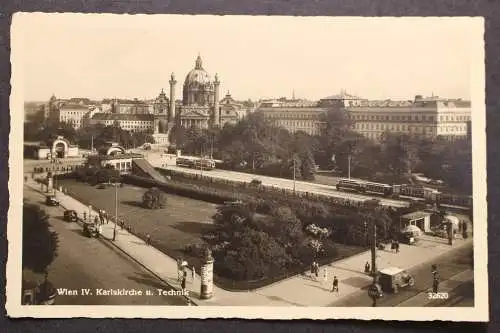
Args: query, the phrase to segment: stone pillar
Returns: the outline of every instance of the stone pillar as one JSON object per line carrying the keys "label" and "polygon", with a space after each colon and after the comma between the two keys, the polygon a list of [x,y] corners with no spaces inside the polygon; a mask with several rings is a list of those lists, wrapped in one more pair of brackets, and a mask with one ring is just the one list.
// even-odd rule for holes
{"label": "stone pillar", "polygon": [[215,75],[214,88],[215,88],[214,95],[214,124],[215,126],[219,126],[220,125],[219,108],[219,90],[220,82],[217,74]]}
{"label": "stone pillar", "polygon": [[176,110],[175,109],[176,105],[175,102],[176,98],[175,93],[175,86],[177,82],[175,79],[175,75],[172,72],[171,77],[171,78],[169,82],[170,86],[170,104],[169,113],[168,117],[169,121],[174,121],[176,114],[175,115]]}
{"label": "stone pillar", "polygon": [[201,274],[201,280],[200,299],[209,299],[213,297],[213,266],[214,260],[211,253],[211,250],[207,248],[202,259]]}
{"label": "stone pillar", "polygon": [[158,134],[159,132],[159,121],[156,117],[154,120],[154,134]]}

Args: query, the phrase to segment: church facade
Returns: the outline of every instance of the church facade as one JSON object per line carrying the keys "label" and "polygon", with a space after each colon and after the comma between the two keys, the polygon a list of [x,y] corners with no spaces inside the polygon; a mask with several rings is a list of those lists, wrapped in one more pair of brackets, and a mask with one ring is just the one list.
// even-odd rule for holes
{"label": "church facade", "polygon": [[220,81],[217,74],[212,78],[208,72],[204,69],[201,57],[198,55],[193,69],[187,74],[183,83],[182,92],[182,102],[177,105],[176,100],[176,87],[177,81],[174,73],[172,73],[169,81],[170,91],[169,99],[163,90],[156,99],[154,103],[154,116],[155,120],[154,129],[157,138],[161,137],[157,134],[167,134],[173,126],[180,126],[188,128],[194,127],[203,129],[222,126],[227,122],[235,123],[240,117],[236,111],[228,110],[227,106],[223,109],[220,103]]}

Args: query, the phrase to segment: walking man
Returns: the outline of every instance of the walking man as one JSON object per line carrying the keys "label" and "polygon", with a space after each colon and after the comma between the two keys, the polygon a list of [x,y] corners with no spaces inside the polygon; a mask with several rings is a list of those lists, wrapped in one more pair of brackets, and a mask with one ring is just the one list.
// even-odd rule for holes
{"label": "walking man", "polygon": [[180,282],[181,281],[182,267],[182,261],[179,257],[177,260],[178,277],[178,281]]}
{"label": "walking man", "polygon": [[150,236],[151,235],[147,234],[146,239],[146,243],[148,246],[151,245],[151,241]]}
{"label": "walking man", "polygon": [[365,264],[365,273],[369,274],[370,272],[370,263],[369,265],[368,260]]}
{"label": "walking man", "polygon": [[182,291],[185,291],[186,290],[186,286],[187,272],[188,271],[184,270],[182,276],[181,287]]}
{"label": "walking man", "polygon": [[438,293],[439,285],[439,276],[436,274],[433,279],[433,293]]}
{"label": "walking man", "polygon": [[338,280],[336,276],[334,276],[332,287],[331,293],[332,292],[336,292],[338,295],[339,291],[338,284]]}
{"label": "walking man", "polygon": [[399,244],[400,246],[399,241],[398,242],[396,239],[395,244],[396,253],[399,253]]}

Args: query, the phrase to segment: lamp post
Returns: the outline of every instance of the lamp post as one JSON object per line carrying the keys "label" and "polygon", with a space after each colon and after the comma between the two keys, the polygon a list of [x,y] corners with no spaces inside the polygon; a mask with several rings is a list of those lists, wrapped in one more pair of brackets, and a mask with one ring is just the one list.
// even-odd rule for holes
{"label": "lamp post", "polygon": [[383,296],[382,289],[378,282],[378,276],[376,260],[377,250],[377,232],[376,234],[377,229],[375,221],[373,218],[370,218],[368,222],[372,224],[373,230],[373,235],[371,247],[371,260],[372,264],[371,271],[373,278],[372,284],[368,290],[368,294],[372,301],[372,307],[377,307],[377,300]]}
{"label": "lamp post", "polygon": [[90,224],[92,222],[91,215],[92,206],[90,205],[88,206],[89,212],[88,217],[89,215],[89,220],[88,220]]}
{"label": "lamp post", "polygon": [[204,176],[203,175],[203,146],[201,146],[200,162],[200,177]]}
{"label": "lamp post", "polygon": [[115,183],[115,223],[113,229],[113,236],[112,240],[115,241],[116,237],[116,226],[118,222],[118,190],[117,192],[118,186],[116,182]]}
{"label": "lamp post", "polygon": [[349,153],[348,158],[348,178],[350,181],[351,177],[351,156]]}
{"label": "lamp post", "polygon": [[214,133],[212,133],[211,140],[211,147],[210,160],[214,159],[213,158],[213,153],[214,137]]}

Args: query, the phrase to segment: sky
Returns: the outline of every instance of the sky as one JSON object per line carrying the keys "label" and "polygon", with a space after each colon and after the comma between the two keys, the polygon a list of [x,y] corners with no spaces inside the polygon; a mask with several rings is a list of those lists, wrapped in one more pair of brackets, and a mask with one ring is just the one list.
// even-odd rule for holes
{"label": "sky", "polygon": [[213,76],[217,72],[221,82],[221,99],[228,90],[235,99],[240,100],[292,96],[293,90],[297,98],[315,100],[344,91],[368,99],[411,99],[418,94],[428,96],[432,94],[452,98],[470,98],[470,74],[473,55],[470,46],[476,36],[468,18],[391,18],[228,16],[76,14],[39,14],[14,16],[13,29],[20,29],[13,38],[21,38],[24,90],[24,100],[29,101],[47,101],[53,93],[59,98],[86,97],[94,99],[111,98],[155,98],[163,87],[168,94],[170,74],[174,72],[177,80],[176,93],[178,100],[182,95],[182,86],[186,75],[194,67],[197,54],[201,55],[204,68]]}

